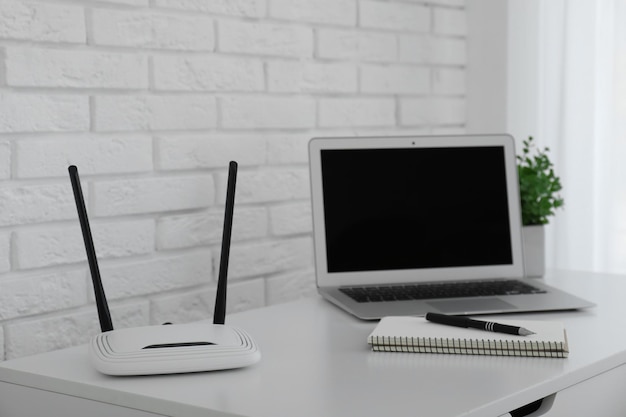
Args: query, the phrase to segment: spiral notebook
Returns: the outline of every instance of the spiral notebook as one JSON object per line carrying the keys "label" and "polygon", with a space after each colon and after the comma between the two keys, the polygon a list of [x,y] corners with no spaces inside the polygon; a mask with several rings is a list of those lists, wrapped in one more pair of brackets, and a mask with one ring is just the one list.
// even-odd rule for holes
{"label": "spiral notebook", "polygon": [[374,351],[482,355],[562,358],[566,358],[569,353],[566,333],[563,323],[550,321],[498,320],[498,323],[524,327],[536,333],[528,336],[520,336],[489,332],[482,330],[442,325],[426,321],[423,317],[401,316],[389,316],[382,319],[368,338],[368,343]]}

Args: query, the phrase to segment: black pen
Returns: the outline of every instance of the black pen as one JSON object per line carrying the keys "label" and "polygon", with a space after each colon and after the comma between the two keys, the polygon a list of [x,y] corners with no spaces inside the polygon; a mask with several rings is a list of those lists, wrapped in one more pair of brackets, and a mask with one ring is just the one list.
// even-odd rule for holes
{"label": "black pen", "polygon": [[432,322],[440,324],[468,328],[474,328],[488,331],[525,336],[536,333],[522,327],[506,325],[493,322],[480,321],[461,316],[453,316],[429,312],[425,314],[425,319]]}

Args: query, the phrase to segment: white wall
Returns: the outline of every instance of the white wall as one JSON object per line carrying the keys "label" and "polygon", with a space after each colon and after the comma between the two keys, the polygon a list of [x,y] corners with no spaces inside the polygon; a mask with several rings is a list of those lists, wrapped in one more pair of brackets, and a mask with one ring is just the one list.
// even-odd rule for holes
{"label": "white wall", "polygon": [[540,28],[539,15],[540,0],[468,0],[467,5],[469,39],[468,48],[468,94],[467,98],[468,118],[467,133],[509,133],[515,138],[519,148],[523,139],[539,134],[539,118],[542,110],[538,107],[540,90],[539,85],[539,32]]}
{"label": "white wall", "polygon": [[467,81],[467,133],[508,133],[508,56],[508,0],[467,0],[468,32],[469,39],[468,46]]}
{"label": "white wall", "polygon": [[240,162],[228,297],[231,312],[287,301],[314,292],[306,142],[316,135],[386,134],[464,132],[466,121],[466,13],[463,0],[412,1],[344,0],[241,0],[219,1],[170,0],[0,0],[0,358],[14,358],[84,342],[98,330],[93,297],[67,171],[69,163],[79,166],[104,281],[116,327],[211,317],[222,220],[226,167],[230,158]]}

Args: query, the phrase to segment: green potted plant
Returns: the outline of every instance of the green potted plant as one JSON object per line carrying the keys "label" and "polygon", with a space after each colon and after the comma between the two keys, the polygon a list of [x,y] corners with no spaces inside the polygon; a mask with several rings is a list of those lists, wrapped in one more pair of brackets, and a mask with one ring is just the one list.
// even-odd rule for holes
{"label": "green potted plant", "polygon": [[544,225],[549,222],[549,217],[554,215],[556,209],[562,207],[564,202],[559,193],[562,187],[559,177],[555,174],[552,163],[547,154],[550,149],[546,148],[540,149],[536,148],[531,136],[523,142],[522,154],[517,156],[518,174],[520,193],[523,229],[525,265],[526,276],[543,276],[545,269],[545,236]]}

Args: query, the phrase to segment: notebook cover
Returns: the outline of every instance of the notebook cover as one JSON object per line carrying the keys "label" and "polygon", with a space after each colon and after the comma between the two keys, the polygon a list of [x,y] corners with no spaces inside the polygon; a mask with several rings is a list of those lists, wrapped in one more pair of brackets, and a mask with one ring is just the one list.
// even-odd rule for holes
{"label": "notebook cover", "polygon": [[438,353],[513,356],[558,357],[567,357],[569,353],[565,328],[561,322],[545,321],[504,320],[498,319],[498,323],[524,327],[536,333],[528,336],[521,336],[489,332],[483,330],[442,325],[426,321],[423,317],[412,317],[408,316],[396,317],[384,317],[367,339],[374,351],[391,351],[425,353]]}

